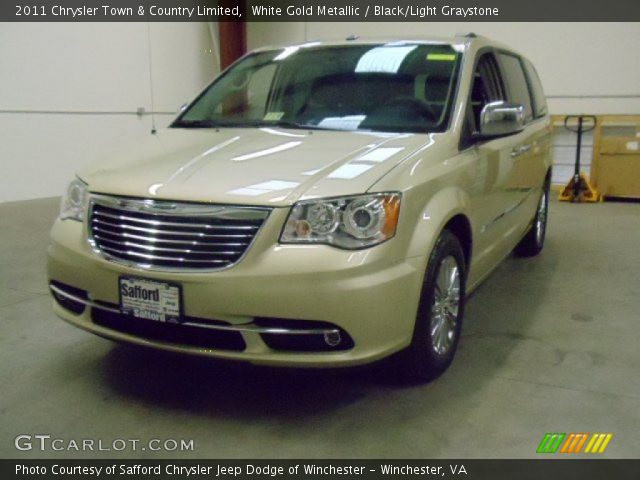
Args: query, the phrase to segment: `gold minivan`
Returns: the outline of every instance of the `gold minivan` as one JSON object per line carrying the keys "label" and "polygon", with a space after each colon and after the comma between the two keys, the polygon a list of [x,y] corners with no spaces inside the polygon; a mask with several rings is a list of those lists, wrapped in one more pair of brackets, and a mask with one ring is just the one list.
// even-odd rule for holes
{"label": "gold minivan", "polygon": [[528,257],[541,252],[545,236],[551,163],[550,121],[542,88],[533,65],[517,52],[473,34],[449,39],[319,42],[252,51],[226,70],[187,107],[170,126],[131,148],[122,148],[77,174],[63,198],[60,216],[53,227],[48,255],[48,270],[55,314],[72,324],[109,339],[180,352],[275,365],[320,367],[356,365],[395,355],[404,376],[422,381],[436,377],[451,364],[459,340],[466,296],[512,251]]}

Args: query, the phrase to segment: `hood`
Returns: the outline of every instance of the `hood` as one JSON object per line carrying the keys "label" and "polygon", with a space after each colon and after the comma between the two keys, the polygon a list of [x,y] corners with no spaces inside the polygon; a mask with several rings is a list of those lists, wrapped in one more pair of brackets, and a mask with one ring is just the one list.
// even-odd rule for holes
{"label": "hood", "polygon": [[92,192],[127,196],[162,199],[234,204],[288,206],[300,199],[365,193],[375,182],[418,149],[432,143],[428,134],[396,134],[315,130],[311,131],[274,128],[179,129],[169,128],[143,140],[132,148],[122,148],[94,166],[79,173],[80,178],[87,182]]}

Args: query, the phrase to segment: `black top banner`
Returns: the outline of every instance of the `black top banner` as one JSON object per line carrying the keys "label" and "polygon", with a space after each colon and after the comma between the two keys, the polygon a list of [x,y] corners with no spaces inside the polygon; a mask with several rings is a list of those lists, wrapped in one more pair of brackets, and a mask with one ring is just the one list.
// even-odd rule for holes
{"label": "black top banner", "polygon": [[618,0],[607,2],[600,0],[353,0],[135,0],[15,0],[0,2],[0,22],[100,22],[107,21],[130,22],[142,21],[173,22],[177,21],[278,22],[302,21],[321,22],[417,22],[479,21],[502,22],[508,21],[529,22],[557,21],[596,22],[640,21],[640,0]]}

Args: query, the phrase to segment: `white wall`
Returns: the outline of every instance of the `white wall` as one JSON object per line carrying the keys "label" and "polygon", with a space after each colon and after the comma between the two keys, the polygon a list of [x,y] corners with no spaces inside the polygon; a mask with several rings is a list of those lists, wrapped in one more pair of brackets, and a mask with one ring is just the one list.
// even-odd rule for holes
{"label": "white wall", "polygon": [[[96,152],[108,149],[110,145],[150,134],[153,120],[158,127],[165,126],[174,116],[180,105],[193,98],[219,71],[210,28],[207,23],[0,23],[0,202],[60,195],[75,172],[93,159]],[[145,115],[135,114],[139,108],[145,109]]]}
{"label": "white wall", "polygon": [[248,34],[248,44],[250,48],[267,45],[277,45],[318,39],[343,38],[351,34],[369,37],[451,36],[459,32],[474,32],[508,44],[530,58],[537,67],[547,94],[551,113],[558,114],[580,113],[599,114],[640,114],[640,62],[637,58],[637,50],[640,43],[640,23],[485,23],[481,22],[403,23],[340,23],[280,23],[249,23]]}

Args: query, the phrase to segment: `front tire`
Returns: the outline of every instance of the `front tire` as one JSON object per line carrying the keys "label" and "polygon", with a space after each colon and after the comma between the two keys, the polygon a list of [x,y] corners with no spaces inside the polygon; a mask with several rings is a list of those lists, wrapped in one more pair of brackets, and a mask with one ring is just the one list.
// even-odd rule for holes
{"label": "front tire", "polygon": [[459,240],[451,231],[443,230],[430,256],[423,284],[422,292],[411,345],[399,354],[398,361],[399,372],[404,379],[411,381],[427,381],[437,378],[449,367],[455,355],[460,335],[465,303],[465,292],[466,270],[464,253]]}

